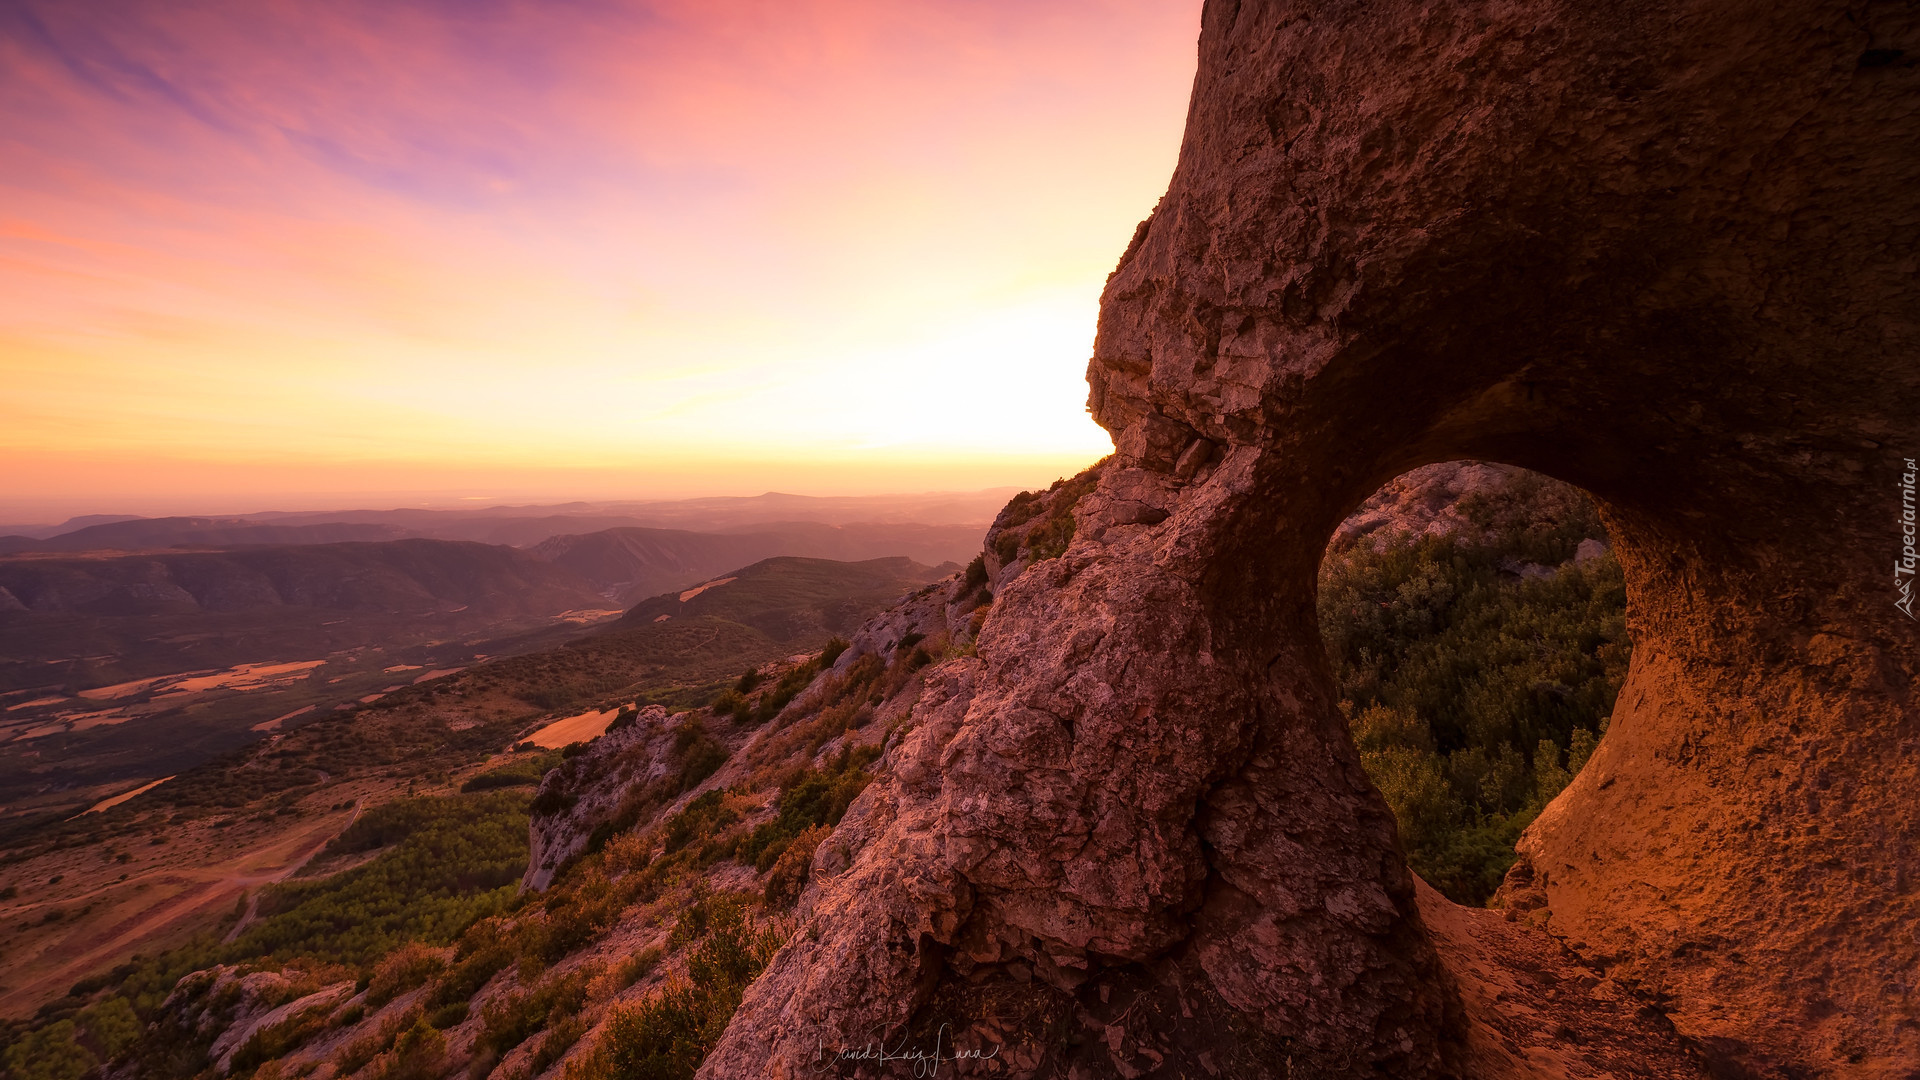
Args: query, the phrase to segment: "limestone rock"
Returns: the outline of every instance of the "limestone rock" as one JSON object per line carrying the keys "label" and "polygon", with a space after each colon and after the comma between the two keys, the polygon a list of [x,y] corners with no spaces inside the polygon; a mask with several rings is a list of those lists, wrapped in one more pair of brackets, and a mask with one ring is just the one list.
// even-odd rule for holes
{"label": "limestone rock", "polygon": [[1920,10],[1910,5],[1691,0],[1655,5],[1208,2],[1186,138],[1168,193],[1134,237],[1105,291],[1090,378],[1093,415],[1115,435],[1116,457],[1056,493],[992,551],[995,602],[971,657],[930,674],[915,725],[816,859],[810,923],[754,987],[702,1075],[799,1075],[826,1048],[951,1022],[970,1032],[998,1007],[1068,1025],[1123,997],[1150,1003],[1095,1052],[1071,1040],[1009,1048],[1012,1076],[1174,1074],[1231,1057],[1237,1075],[1501,1075],[1471,1051],[1491,1022],[1459,977],[1500,935],[1446,936],[1428,928],[1385,807],[1362,773],[1338,715],[1314,620],[1315,568],[1341,520],[1392,477],[1462,457],[1523,467],[1581,486],[1598,500],[1627,582],[1634,661],[1607,736],[1583,773],[1528,831],[1506,898],[1624,993],[1653,1004],[1717,1075],[1907,1077],[1920,1057],[1916,727],[1917,626],[1893,607],[1898,477],[1917,429],[1920,218]]}
{"label": "limestone rock", "polygon": [[1330,545],[1342,550],[1365,538],[1378,548],[1396,537],[1445,536],[1463,534],[1470,537],[1478,531],[1459,511],[1463,499],[1504,489],[1521,470],[1491,462],[1457,461],[1426,465],[1396,477],[1372,495],[1337,527]]}
{"label": "limestone rock", "polygon": [[614,818],[623,799],[640,786],[664,776],[671,768],[675,734],[680,726],[695,717],[691,712],[674,718],[663,706],[651,705],[640,710],[633,723],[590,741],[581,753],[545,775],[536,793],[530,828],[531,850],[522,888],[544,890],[560,865],[586,849],[595,828]]}

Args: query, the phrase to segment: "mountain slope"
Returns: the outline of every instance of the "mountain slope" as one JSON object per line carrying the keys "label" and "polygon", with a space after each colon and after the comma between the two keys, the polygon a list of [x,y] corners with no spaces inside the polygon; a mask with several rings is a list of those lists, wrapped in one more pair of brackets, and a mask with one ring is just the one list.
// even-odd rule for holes
{"label": "mountain slope", "polygon": [[655,528],[615,528],[587,534],[554,536],[530,548],[534,555],[570,570],[593,583],[606,597],[628,604],[666,590],[683,588],[755,561],[780,555],[849,561],[902,556],[931,565],[949,561],[963,561],[978,551],[983,530],[976,526],[864,523],[841,526],[807,522],[793,522],[735,533],[707,533]]}
{"label": "mountain slope", "polygon": [[777,641],[798,641],[810,635],[850,632],[872,613],[900,599],[903,594],[955,571],[956,566],[928,567],[902,557],[875,559],[852,563],[792,557],[779,557],[765,560],[687,590],[659,595],[635,606],[615,625],[623,628],[698,616],[712,616],[751,626]]}
{"label": "mountain slope", "polygon": [[272,545],[300,545],[394,540],[406,535],[400,528],[387,524],[331,522],[297,525],[266,525],[239,518],[173,517],[116,521],[92,525],[44,539],[0,535],[0,554],[35,552],[135,551],[172,547],[218,547]]}
{"label": "mountain slope", "polygon": [[509,548],[462,542],[409,539],[384,542],[242,548],[219,552],[174,552],[102,557],[0,559],[0,612],[110,615],[174,614],[198,610],[229,611],[282,605],[396,613],[478,609],[501,614],[547,613],[599,603],[587,583],[568,571]]}

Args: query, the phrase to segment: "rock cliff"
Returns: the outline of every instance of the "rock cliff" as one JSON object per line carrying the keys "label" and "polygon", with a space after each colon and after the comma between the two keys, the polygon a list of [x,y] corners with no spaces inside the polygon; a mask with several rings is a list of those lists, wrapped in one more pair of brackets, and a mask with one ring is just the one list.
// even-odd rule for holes
{"label": "rock cliff", "polygon": [[755,985],[702,1076],[797,1075],[826,1048],[1000,1015],[1021,1030],[1094,1033],[1058,1052],[1010,1041],[998,1067],[1014,1075],[1607,1076],[1569,1041],[1555,1061],[1501,1041],[1500,967],[1548,938],[1505,942],[1422,900],[1335,709],[1313,614],[1315,566],[1339,523],[1386,480],[1415,467],[1465,456],[1529,468],[1583,487],[1599,501],[1628,583],[1634,661],[1608,734],[1589,766],[1529,830],[1504,895],[1515,928],[1541,927],[1622,992],[1652,1004],[1714,1075],[1907,1077],[1920,1057],[1914,879],[1916,625],[1893,606],[1900,474],[1917,447],[1920,189],[1920,12],[1910,5],[1686,0],[1672,5],[1320,3],[1207,2],[1188,129],[1168,195],[1137,232],[1106,288],[1090,376],[1093,415],[1115,435],[1115,458],[1028,505],[1010,506],[987,541],[994,603],[971,656],[928,670],[910,729],[815,860],[805,926]]}

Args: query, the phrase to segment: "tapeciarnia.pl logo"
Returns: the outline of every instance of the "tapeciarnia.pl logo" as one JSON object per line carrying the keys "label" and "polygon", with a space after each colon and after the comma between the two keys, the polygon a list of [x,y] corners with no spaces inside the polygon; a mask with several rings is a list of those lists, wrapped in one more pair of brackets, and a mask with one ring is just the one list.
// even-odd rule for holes
{"label": "tapeciarnia.pl logo", "polygon": [[1915,595],[1913,591],[1916,569],[1916,523],[1915,485],[1917,472],[1915,459],[1906,457],[1900,485],[1902,504],[1901,522],[1902,542],[1901,554],[1894,566],[1894,583],[1898,596],[1894,606],[1910,618],[1920,622],[1914,611]]}

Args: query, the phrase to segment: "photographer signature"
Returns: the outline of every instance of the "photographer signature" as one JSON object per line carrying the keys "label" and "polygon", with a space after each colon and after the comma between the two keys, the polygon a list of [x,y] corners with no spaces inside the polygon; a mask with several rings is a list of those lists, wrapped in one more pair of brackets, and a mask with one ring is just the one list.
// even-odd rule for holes
{"label": "photographer signature", "polygon": [[911,1063],[913,1077],[930,1078],[937,1076],[943,1064],[965,1060],[992,1060],[1001,1049],[997,1046],[990,1051],[960,1049],[949,1044],[950,1024],[943,1023],[936,1032],[930,1050],[907,1046],[907,1037],[903,1035],[898,1045],[889,1049],[884,1039],[868,1043],[856,1048],[843,1047],[830,1050],[821,1040],[818,1045],[815,1072],[824,1072],[843,1063],[871,1063],[883,1065],[892,1062]]}

